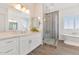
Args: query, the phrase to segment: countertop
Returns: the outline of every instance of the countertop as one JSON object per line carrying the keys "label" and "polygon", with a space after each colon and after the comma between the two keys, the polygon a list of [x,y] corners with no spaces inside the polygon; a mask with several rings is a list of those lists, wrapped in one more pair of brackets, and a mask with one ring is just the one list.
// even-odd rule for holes
{"label": "countertop", "polygon": [[19,32],[0,32],[0,40],[5,39],[18,37],[23,36],[30,36],[35,35],[35,36],[40,34],[40,32],[27,32],[23,33]]}

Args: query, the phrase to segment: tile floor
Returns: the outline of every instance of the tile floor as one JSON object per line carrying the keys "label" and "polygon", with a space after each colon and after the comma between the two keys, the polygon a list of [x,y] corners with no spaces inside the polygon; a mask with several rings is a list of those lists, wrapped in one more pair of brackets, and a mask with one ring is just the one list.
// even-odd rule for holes
{"label": "tile floor", "polygon": [[57,49],[56,47],[45,44],[40,46],[30,53],[28,54],[31,55],[79,55],[79,47],[72,46],[64,44],[64,42],[63,41],[59,41],[57,45]]}

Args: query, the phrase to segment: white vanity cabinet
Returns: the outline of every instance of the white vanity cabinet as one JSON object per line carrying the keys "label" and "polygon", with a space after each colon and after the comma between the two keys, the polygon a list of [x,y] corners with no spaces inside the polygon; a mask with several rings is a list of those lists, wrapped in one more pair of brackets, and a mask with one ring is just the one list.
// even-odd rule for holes
{"label": "white vanity cabinet", "polygon": [[41,44],[42,44],[42,38],[41,34],[37,33],[30,33],[28,34],[24,34],[16,36],[16,34],[14,37],[14,35],[10,37],[10,34],[8,37],[6,34],[2,37],[1,35],[0,40],[0,55],[24,55],[28,54],[36,48]]}
{"label": "white vanity cabinet", "polygon": [[40,34],[32,34],[30,35],[21,37],[20,40],[20,52],[21,56],[23,53],[24,55],[29,53],[39,46],[41,43],[42,45],[42,39]]}
{"label": "white vanity cabinet", "polygon": [[18,38],[10,38],[6,39],[0,40],[0,55],[15,55],[19,54],[18,47]]}

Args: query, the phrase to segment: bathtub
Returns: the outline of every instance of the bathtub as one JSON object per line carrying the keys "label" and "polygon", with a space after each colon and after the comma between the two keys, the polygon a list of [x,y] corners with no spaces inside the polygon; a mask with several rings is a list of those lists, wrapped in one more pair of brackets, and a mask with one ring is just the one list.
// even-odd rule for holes
{"label": "bathtub", "polygon": [[78,46],[79,48],[79,34],[64,34],[63,37],[65,45],[66,44],[73,45],[74,46]]}

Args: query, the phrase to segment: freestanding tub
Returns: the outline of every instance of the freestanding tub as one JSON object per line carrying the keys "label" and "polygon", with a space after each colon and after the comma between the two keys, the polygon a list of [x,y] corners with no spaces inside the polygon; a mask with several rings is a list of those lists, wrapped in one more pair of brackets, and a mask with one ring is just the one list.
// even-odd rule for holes
{"label": "freestanding tub", "polygon": [[63,35],[64,39],[64,43],[67,44],[75,46],[79,46],[79,34],[65,34]]}

